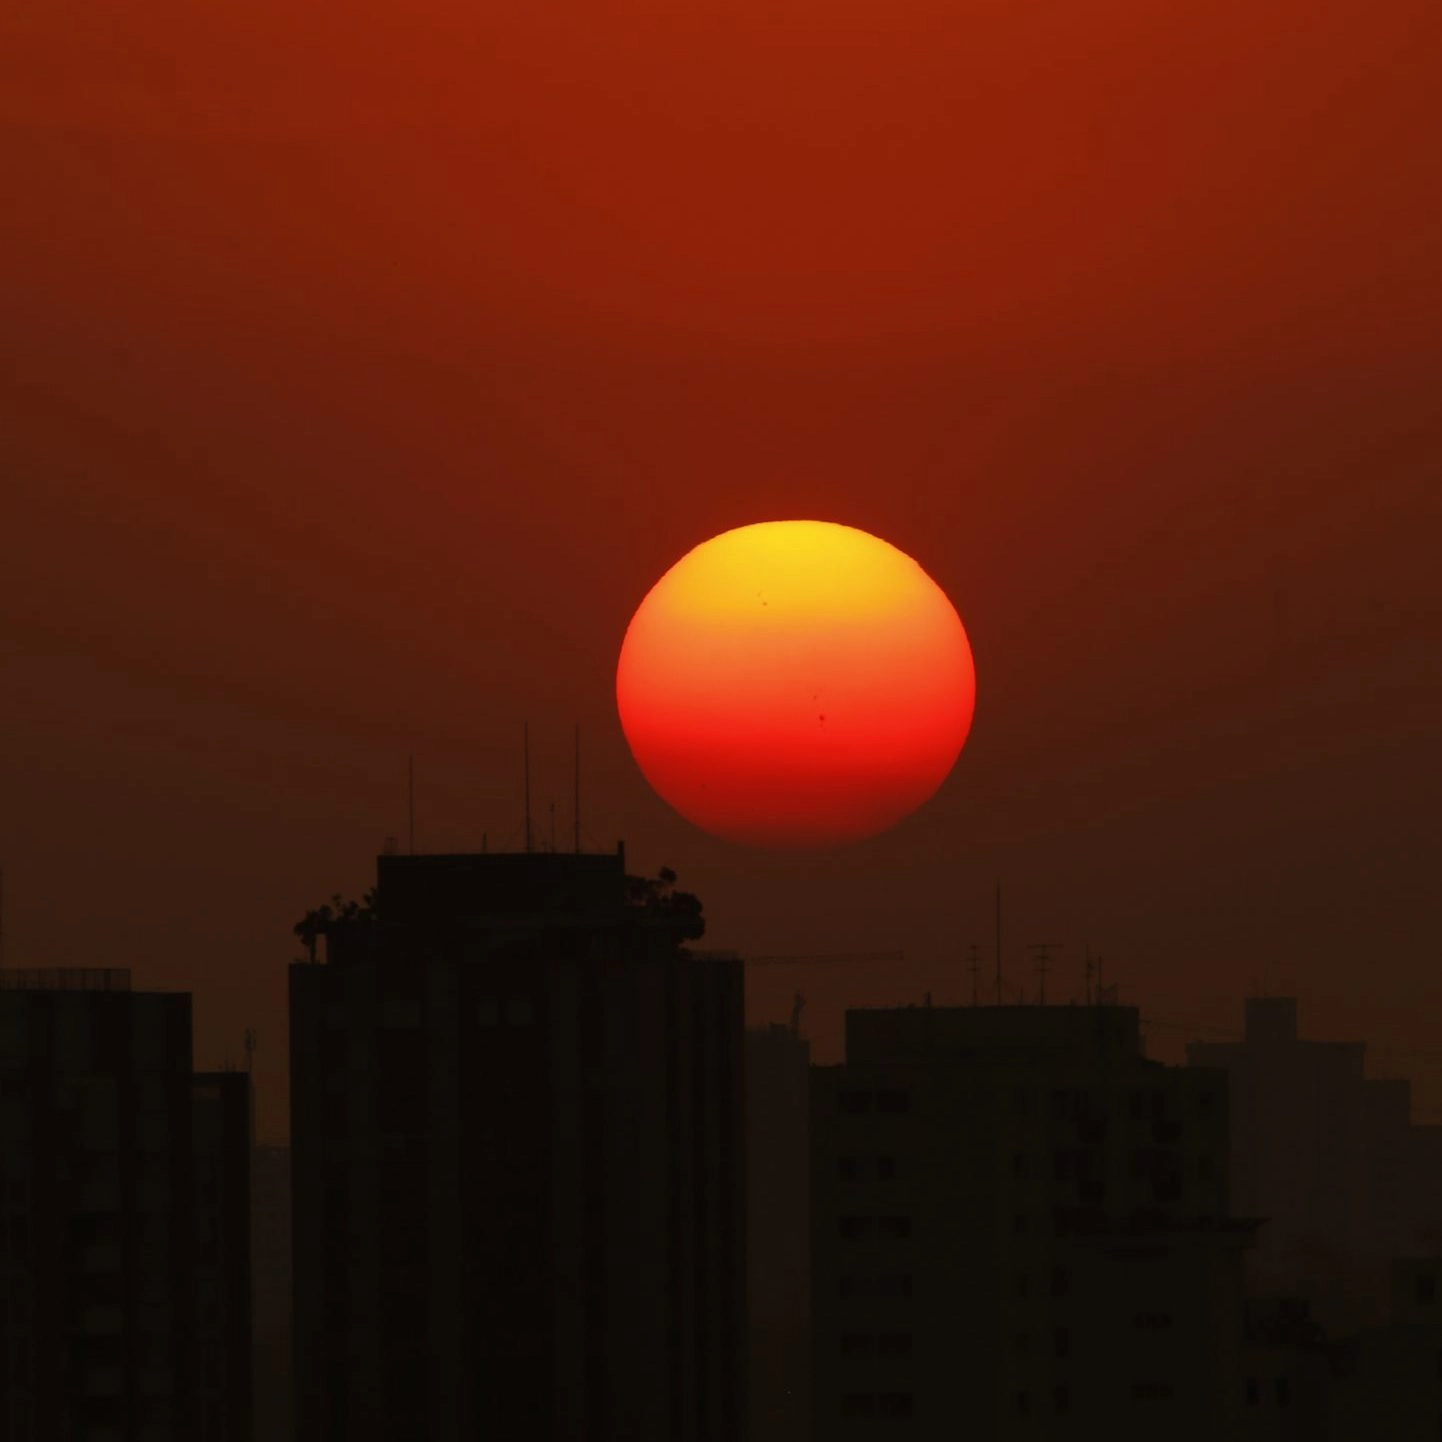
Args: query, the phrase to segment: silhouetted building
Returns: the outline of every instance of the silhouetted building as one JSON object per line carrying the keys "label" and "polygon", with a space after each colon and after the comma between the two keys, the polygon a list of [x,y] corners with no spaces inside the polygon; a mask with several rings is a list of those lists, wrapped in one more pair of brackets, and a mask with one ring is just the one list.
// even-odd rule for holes
{"label": "silhouetted building", "polygon": [[1442,1258],[1396,1259],[1389,1269],[1389,1323],[1365,1329],[1335,1346],[1330,1403],[1330,1442],[1428,1442],[1442,1434]]}
{"label": "silhouetted building", "polygon": [[290,1150],[286,1146],[258,1145],[252,1154],[252,1217],[255,1429],[257,1438],[269,1442],[288,1442],[293,1434],[293,1359],[290,1178]]}
{"label": "silhouetted building", "polygon": [[1225,1206],[1226,1090],[1221,1074],[1167,1067],[1144,1059],[1134,1008],[1031,1006],[848,1011],[845,1065],[812,1069],[813,1201],[814,1435],[818,1442],[872,1435],[879,1424],[902,1422],[913,1439],[1074,1437],[1216,1440],[1237,1426],[1242,1249],[1251,1243],[1251,1225],[1229,1221]]}
{"label": "silhouetted building", "polygon": [[1231,1204],[1235,1211],[1263,1219],[1257,1247],[1248,1260],[1249,1287],[1255,1296],[1307,1296],[1317,1319],[1333,1337],[1383,1322],[1388,1315],[1390,1259],[1437,1249],[1442,1221],[1442,1152],[1438,1128],[1411,1125],[1410,1084],[1404,1080],[1369,1080],[1364,1077],[1365,1043],[1300,1040],[1295,998],[1248,998],[1244,1039],[1238,1043],[1194,1042],[1187,1047],[1189,1064],[1227,1069],[1231,1104]]}
{"label": "silhouetted building", "polygon": [[746,1031],[745,1048],[747,1192],[747,1270],[750,1420],[749,1442],[808,1442],[811,1432],[810,1124],[810,1048],[794,1026],[773,1025]]}
{"label": "silhouetted building", "polygon": [[699,931],[664,885],[631,882],[618,855],[381,856],[374,914],[332,931],[325,962],[291,968],[292,1150],[297,1432],[306,1442],[514,1437],[533,1442],[733,1442],[745,1429],[742,973],[738,959],[690,955],[679,943]]}
{"label": "silhouetted building", "polygon": [[190,995],[131,992],[125,970],[0,972],[0,1437],[38,1442],[101,1438],[140,1442],[249,1442],[252,1435],[249,1269],[249,1081],[243,1073],[192,1073]]}
{"label": "silhouetted building", "polygon": [[1329,1436],[1332,1401],[1332,1354],[1322,1329],[1312,1316],[1309,1302],[1299,1298],[1265,1298],[1248,1300],[1245,1312],[1245,1338],[1241,1362],[1242,1382],[1242,1437],[1248,1442],[1316,1442]]}

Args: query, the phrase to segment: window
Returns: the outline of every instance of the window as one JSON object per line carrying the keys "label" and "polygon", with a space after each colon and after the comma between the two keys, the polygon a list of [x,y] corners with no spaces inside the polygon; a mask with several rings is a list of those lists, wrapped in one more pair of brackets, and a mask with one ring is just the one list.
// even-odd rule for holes
{"label": "window", "polygon": [[1290,1397],[1289,1379],[1285,1377],[1277,1377],[1275,1381],[1275,1393],[1276,1403],[1280,1408],[1289,1405]]}
{"label": "window", "polygon": [[1053,1336],[1053,1348],[1054,1356],[1059,1359],[1066,1359],[1069,1355],[1069,1331],[1065,1328],[1055,1328]]}
{"label": "window", "polygon": [[873,1394],[849,1393],[843,1395],[841,1403],[841,1416],[849,1419],[873,1417],[876,1410],[876,1400]]}
{"label": "window", "polygon": [[1016,1236],[1027,1236],[1029,1233],[1029,1218],[1024,1214],[1014,1214],[1013,1223],[1013,1229]]}
{"label": "window", "polygon": [[1204,1117],[1209,1117],[1213,1114],[1215,1103],[1215,1094],[1209,1091],[1203,1091],[1198,1098],[1198,1111]]}
{"label": "window", "polygon": [[1013,1113],[1018,1116],[1030,1116],[1034,1108],[1035,1100],[1034,1092],[1030,1088],[1019,1087],[1014,1090],[1013,1097]]}
{"label": "window", "polygon": [[1030,1355],[1031,1343],[1031,1335],[1024,1330],[1015,1334],[1013,1340],[1013,1350],[1018,1357],[1026,1357]]}
{"label": "window", "polygon": [[853,1360],[870,1358],[876,1354],[876,1338],[870,1333],[848,1333],[842,1335],[840,1342],[840,1353],[843,1358]]}
{"label": "window", "polygon": [[910,1218],[905,1216],[881,1216],[876,1219],[878,1237],[889,1240],[908,1240],[912,1234],[912,1226]]}
{"label": "window", "polygon": [[1212,1180],[1215,1174],[1215,1164],[1212,1157],[1204,1155],[1198,1159],[1197,1170],[1198,1179],[1204,1181]]}
{"label": "window", "polygon": [[1017,1417],[1026,1417],[1030,1415],[1031,1405],[1031,1400],[1029,1392],[1025,1391],[1015,1393],[1014,1402],[1014,1409]]}
{"label": "window", "polygon": [[1159,1331],[1169,1329],[1173,1324],[1173,1318],[1171,1314],[1145,1312],[1134,1315],[1134,1327],[1139,1330],[1150,1331]]}
{"label": "window", "polygon": [[857,1180],[858,1174],[858,1167],[857,1158],[845,1156],[837,1159],[837,1172],[838,1180],[842,1182],[853,1182]]}
{"label": "window", "polygon": [[1058,1265],[1052,1267],[1051,1278],[1051,1295],[1055,1298],[1061,1298],[1067,1296],[1069,1292],[1069,1275],[1065,1267]]}
{"label": "window", "polygon": [[900,1115],[908,1113],[910,1109],[910,1098],[908,1092],[897,1090],[880,1090],[877,1094],[877,1109],[880,1113],[890,1115]]}
{"label": "window", "polygon": [[508,1025],[520,1027],[531,1025],[535,1019],[535,1005],[531,998],[526,996],[514,996],[506,1004],[506,1020]]}
{"label": "window", "polygon": [[877,1400],[877,1411],[879,1416],[892,1419],[909,1418],[913,1415],[913,1399],[910,1393],[881,1393]]}
{"label": "window", "polygon": [[839,1234],[843,1240],[869,1240],[875,1235],[875,1218],[870,1216],[846,1215],[839,1218]]}
{"label": "window", "polygon": [[1419,1304],[1433,1304],[1436,1300],[1436,1276],[1430,1273],[1420,1273],[1416,1278],[1416,1299]]}
{"label": "window", "polygon": [[911,1333],[898,1333],[881,1333],[876,1340],[876,1354],[879,1358],[891,1360],[909,1358],[913,1355],[913,1337]]}
{"label": "window", "polygon": [[1015,1153],[1012,1160],[1012,1171],[1015,1178],[1024,1179],[1027,1175],[1027,1160],[1024,1153]]}
{"label": "window", "polygon": [[838,1109],[841,1113],[849,1115],[858,1115],[868,1112],[871,1108],[872,1096],[869,1091],[853,1091],[838,1092]]}
{"label": "window", "polygon": [[891,1181],[897,1177],[897,1165],[896,1158],[891,1156],[881,1156],[876,1159],[876,1179],[882,1181]]}
{"label": "window", "polygon": [[1030,1273],[1023,1271],[1016,1274],[1015,1281],[1015,1295],[1020,1298],[1027,1298],[1030,1294]]}
{"label": "window", "polygon": [[1069,1410],[1069,1389],[1066,1383],[1062,1383],[1053,1387],[1052,1394],[1052,1408],[1054,1413],[1064,1416]]}

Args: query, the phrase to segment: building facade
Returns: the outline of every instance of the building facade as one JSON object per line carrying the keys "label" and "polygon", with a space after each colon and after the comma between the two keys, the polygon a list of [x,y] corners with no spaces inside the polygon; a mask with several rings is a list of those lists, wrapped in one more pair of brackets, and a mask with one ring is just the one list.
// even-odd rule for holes
{"label": "building facade", "polygon": [[1226,1071],[1232,1117],[1230,1166],[1233,1209],[1262,1219],[1257,1246],[1248,1263],[1249,1289],[1257,1297],[1307,1297],[1314,1317],[1333,1338],[1380,1325],[1392,1316],[1390,1270],[1394,1257],[1435,1253],[1442,1239],[1442,1149],[1439,1128],[1412,1125],[1409,1082],[1365,1077],[1365,1043],[1307,1040],[1298,1035],[1298,1006],[1294,998],[1259,997],[1246,999],[1244,1039],[1238,1043],[1194,1042],[1186,1048],[1189,1064]]}
{"label": "building facade", "polygon": [[813,1197],[814,1437],[820,1442],[873,1436],[888,1423],[916,1440],[1073,1437],[1217,1439],[1236,1435],[1242,1256],[1252,1229],[1226,1212],[1226,1087],[1221,1075],[1158,1065],[1142,1056],[1136,1011],[1125,1007],[906,1008],[847,1013],[845,1064],[812,1069]]}
{"label": "building facade", "polygon": [[739,960],[688,954],[666,886],[629,880],[618,855],[381,856],[373,915],[330,936],[325,962],[291,967],[292,1157],[297,1435],[311,1442],[526,1436],[529,1442],[734,1442],[745,1421],[742,985]]}
{"label": "building facade", "polygon": [[69,1442],[78,1438],[129,1442],[251,1442],[251,1376],[249,1257],[249,1081],[242,1073],[197,1074],[192,1071],[190,996],[132,992],[127,971],[113,970],[0,972],[0,1437],[35,1442]]}
{"label": "building facade", "polygon": [[747,1264],[750,1442],[803,1442],[811,1436],[811,1364],[810,1047],[795,1026],[777,1025],[747,1030],[745,1043],[747,1187]]}

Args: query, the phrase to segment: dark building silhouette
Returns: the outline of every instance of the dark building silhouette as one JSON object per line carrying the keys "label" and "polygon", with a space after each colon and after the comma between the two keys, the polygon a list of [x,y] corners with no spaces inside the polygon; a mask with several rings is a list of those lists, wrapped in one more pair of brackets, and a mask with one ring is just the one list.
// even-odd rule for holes
{"label": "dark building silhouette", "polygon": [[0,972],[0,1437],[28,1442],[163,1442],[249,1442],[252,1435],[249,1268],[249,1080],[243,1073],[193,1073],[190,995],[132,992],[124,970]]}
{"label": "dark building silhouette", "polygon": [[1364,1077],[1365,1043],[1300,1039],[1295,998],[1263,997],[1246,1000],[1244,1040],[1236,1043],[1194,1042],[1187,1047],[1189,1064],[1227,1070],[1231,1109],[1231,1205],[1236,1212],[1263,1219],[1257,1247],[1248,1260],[1249,1287],[1254,1296],[1306,1296],[1314,1317],[1333,1338],[1380,1324],[1389,1318],[1393,1296],[1389,1274],[1394,1257],[1436,1254],[1442,1247],[1442,1129],[1412,1125],[1409,1082]]}
{"label": "dark building silhouette", "polygon": [[1442,1435],[1442,1257],[1396,1259],[1389,1269],[1389,1322],[1364,1330],[1336,1345],[1330,1396],[1330,1442],[1427,1442]]}
{"label": "dark building silhouette", "polygon": [[1143,1057],[1134,1008],[1030,1006],[848,1011],[845,1064],[812,1069],[813,1199],[814,1437],[820,1442],[873,1436],[888,1423],[915,1439],[1128,1438],[1213,1440],[1233,1435],[1238,1424],[1242,1252],[1252,1239],[1251,1224],[1229,1220],[1226,1208],[1227,1115],[1225,1078],[1219,1073],[1162,1066]]}
{"label": "dark building silhouette", "polygon": [[1249,1299],[1245,1311],[1245,1339],[1241,1361],[1242,1381],[1242,1436],[1248,1442],[1314,1442],[1331,1437],[1334,1355],[1306,1300],[1299,1298]]}
{"label": "dark building silhouette", "polygon": [[290,1149],[284,1145],[258,1145],[252,1153],[252,1245],[253,1273],[254,1403],[256,1437],[264,1442],[288,1442],[293,1434],[293,1355],[291,1250]]}
{"label": "dark building silhouette", "polygon": [[811,1432],[810,1128],[810,1048],[795,1024],[748,1029],[745,1042],[747,1197],[747,1281],[749,1352],[750,1442],[808,1442]]}
{"label": "dark building silhouette", "polygon": [[687,953],[699,917],[663,884],[628,880],[621,855],[382,855],[373,909],[330,931],[324,962],[290,969],[297,1434],[308,1442],[515,1437],[532,1442],[733,1442],[745,1427],[742,973],[739,960]]}

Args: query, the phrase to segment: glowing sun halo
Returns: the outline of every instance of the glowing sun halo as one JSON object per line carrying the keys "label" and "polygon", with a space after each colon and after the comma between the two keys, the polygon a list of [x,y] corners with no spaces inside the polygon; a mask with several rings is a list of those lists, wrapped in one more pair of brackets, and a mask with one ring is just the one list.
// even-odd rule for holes
{"label": "glowing sun halo", "polygon": [[740,527],[698,545],[661,577],[636,610],[622,645],[617,674],[617,703],[623,730],[642,772],[661,797],[699,827],[724,838],[776,847],[813,847],[860,839],[887,828],[926,802],[949,774],[969,733],[976,684],[970,646],[959,616],[946,595],[915,561],[883,540],[855,528],[817,521],[781,521]]}

